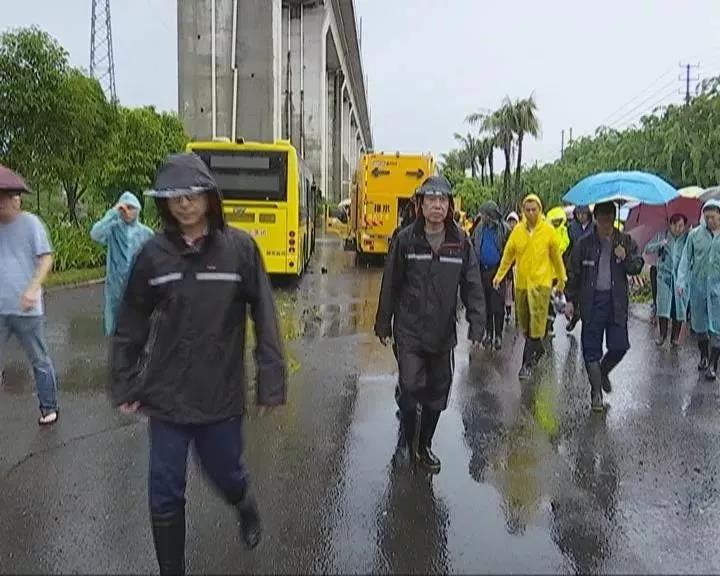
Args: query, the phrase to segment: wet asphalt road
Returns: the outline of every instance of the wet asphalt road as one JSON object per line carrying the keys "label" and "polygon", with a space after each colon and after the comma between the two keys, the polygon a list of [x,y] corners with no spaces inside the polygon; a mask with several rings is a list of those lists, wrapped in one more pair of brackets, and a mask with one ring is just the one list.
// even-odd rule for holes
{"label": "wet asphalt road", "polygon": [[[187,568],[192,572],[356,572],[666,572],[718,572],[720,426],[718,385],[698,379],[693,344],[689,338],[680,351],[656,351],[644,309],[637,309],[631,324],[632,351],[614,375],[615,387],[606,416],[591,415],[578,340],[564,335],[564,321],[558,319],[552,357],[537,381],[523,389],[516,377],[521,349],[509,330],[502,353],[470,352],[463,338],[456,354],[456,377],[449,408],[441,418],[434,446],[444,465],[440,476],[412,475],[403,464],[393,465],[397,433],[393,395],[396,370],[392,353],[371,337],[381,269],[357,269],[336,240],[321,240],[311,271],[297,286],[277,289],[293,372],[288,407],[262,418],[251,412],[246,428],[248,462],[266,526],[266,538],[255,552],[247,553],[240,547],[233,515],[192,464],[188,492]],[[156,569],[146,506],[148,445],[144,420],[119,415],[110,408],[104,390],[107,353],[101,331],[101,286],[53,293],[47,298],[49,343],[60,375],[62,417],[56,428],[38,430],[31,377],[15,347],[10,355],[4,387],[0,391],[0,572],[57,573],[151,572]]]}

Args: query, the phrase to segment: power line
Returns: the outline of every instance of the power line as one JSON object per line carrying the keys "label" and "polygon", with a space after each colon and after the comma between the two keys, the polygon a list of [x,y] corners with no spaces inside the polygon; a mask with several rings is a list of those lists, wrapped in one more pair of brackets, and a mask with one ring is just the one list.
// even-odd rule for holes
{"label": "power line", "polygon": [[668,98],[676,94],[676,89],[674,88],[666,93],[651,105],[645,108],[639,113],[631,114],[620,120],[614,125],[611,127],[616,130],[621,130],[626,128],[635,123],[639,119],[649,113],[651,113],[659,106],[667,102]]}
{"label": "power line", "polygon": [[[632,104],[644,95],[660,81],[669,75],[672,74],[675,68],[671,67],[645,87],[641,91],[610,114],[599,124],[601,126],[610,124],[613,118],[617,119],[619,117],[624,115],[623,109]],[[662,87],[657,90],[661,90],[664,88]]]}
{"label": "power line", "polygon": [[[656,98],[661,91],[666,90],[672,86],[676,85],[677,80],[674,78],[668,82],[646,98],[614,120],[609,127],[613,127],[624,122],[627,118],[632,117],[635,112],[643,108],[649,102]],[[676,88],[673,87],[672,93],[674,93]],[[668,96],[664,96],[665,99]]]}

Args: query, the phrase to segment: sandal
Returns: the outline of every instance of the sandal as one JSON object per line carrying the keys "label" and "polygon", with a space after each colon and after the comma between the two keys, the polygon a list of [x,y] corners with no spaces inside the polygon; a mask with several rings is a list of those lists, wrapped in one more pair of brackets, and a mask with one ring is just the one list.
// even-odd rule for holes
{"label": "sandal", "polygon": [[48,426],[56,423],[59,417],[59,413],[56,411],[53,411],[41,416],[38,421],[39,426]]}

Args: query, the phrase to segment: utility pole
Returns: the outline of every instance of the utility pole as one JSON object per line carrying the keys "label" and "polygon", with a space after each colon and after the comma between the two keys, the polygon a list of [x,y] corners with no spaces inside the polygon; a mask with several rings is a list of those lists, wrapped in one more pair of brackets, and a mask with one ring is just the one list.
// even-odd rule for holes
{"label": "utility pole", "polygon": [[563,129],[561,133],[561,158],[564,156],[565,130]]}
{"label": "utility pole", "polygon": [[684,90],[685,104],[689,105],[691,101],[691,96],[690,87],[691,81],[695,82],[699,80],[699,76],[693,77],[692,73],[693,69],[698,69],[700,64],[682,64],[681,62],[680,66],[683,70],[683,75],[681,75],[679,79],[684,82],[685,85]]}
{"label": "utility pole", "polygon": [[113,102],[117,102],[113,50],[110,5],[110,0],[92,0],[91,17],[90,75],[99,81],[107,97]]}
{"label": "utility pole", "polygon": [[572,144],[573,140],[573,129],[571,126],[569,129],[569,144]]}

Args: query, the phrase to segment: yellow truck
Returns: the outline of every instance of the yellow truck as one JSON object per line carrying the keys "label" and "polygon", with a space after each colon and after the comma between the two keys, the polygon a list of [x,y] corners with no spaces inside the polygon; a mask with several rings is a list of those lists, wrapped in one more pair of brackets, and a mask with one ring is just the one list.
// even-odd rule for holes
{"label": "yellow truck", "polygon": [[417,155],[370,153],[361,158],[354,177],[351,195],[350,233],[346,247],[357,252],[359,259],[369,255],[384,255],[388,253],[389,241],[394,231],[400,223],[403,211],[424,179],[436,172],[436,163],[431,155]]}

